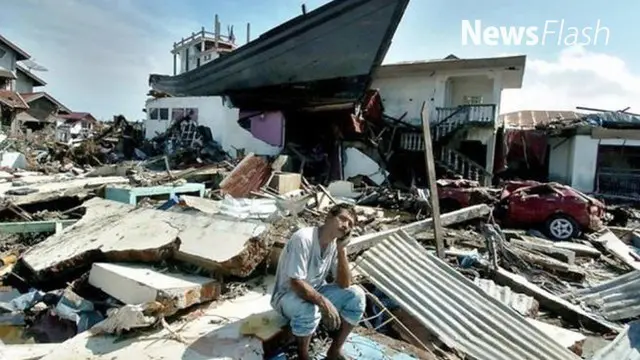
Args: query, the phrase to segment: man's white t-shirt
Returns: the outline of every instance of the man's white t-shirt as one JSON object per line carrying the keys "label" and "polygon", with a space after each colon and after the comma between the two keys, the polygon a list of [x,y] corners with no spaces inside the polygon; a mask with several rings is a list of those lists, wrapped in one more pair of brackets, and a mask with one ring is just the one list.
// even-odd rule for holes
{"label": "man's white t-shirt", "polygon": [[317,227],[307,227],[297,230],[285,245],[279,258],[276,273],[276,283],[272,295],[271,304],[274,308],[278,309],[278,304],[283,295],[292,290],[290,282],[291,279],[297,279],[304,280],[314,288],[317,289],[326,284],[326,278],[330,271],[335,275],[337,267],[337,249],[335,241],[330,243],[323,252],[320,246]]}

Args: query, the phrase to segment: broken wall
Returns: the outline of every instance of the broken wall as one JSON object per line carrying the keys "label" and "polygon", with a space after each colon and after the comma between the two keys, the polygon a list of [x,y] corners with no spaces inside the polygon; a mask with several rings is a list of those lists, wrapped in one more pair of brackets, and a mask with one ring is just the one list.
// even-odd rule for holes
{"label": "broken wall", "polygon": [[[239,109],[230,108],[223,102],[222,97],[210,97],[172,97],[152,99],[148,100],[146,105],[147,117],[145,124],[145,137],[150,140],[159,133],[164,133],[170,125],[172,120],[173,109],[180,109],[193,108],[198,109],[197,121],[199,125],[208,126],[211,130],[214,140],[220,144],[222,148],[233,156],[237,153],[235,149],[245,149],[245,153],[253,152],[258,155],[278,155],[283,147],[273,146],[261,140],[255,138],[238,124],[239,116]],[[149,118],[151,108],[168,109],[168,120],[154,120]]]}
{"label": "broken wall", "polygon": [[399,118],[406,112],[408,113],[402,120],[413,125],[421,125],[420,114],[422,102],[434,98],[436,91],[436,77],[431,77],[427,74],[422,75],[419,73],[394,76],[375,76],[370,88],[379,89],[386,114],[395,118]]}

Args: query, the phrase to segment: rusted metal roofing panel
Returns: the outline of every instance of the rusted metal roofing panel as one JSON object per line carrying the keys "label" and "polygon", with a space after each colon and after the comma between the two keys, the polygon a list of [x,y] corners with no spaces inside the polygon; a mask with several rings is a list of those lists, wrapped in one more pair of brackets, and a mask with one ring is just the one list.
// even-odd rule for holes
{"label": "rusted metal roofing panel", "polygon": [[150,74],[149,83],[153,90],[177,96],[197,96],[228,95],[235,106],[245,108],[260,106],[264,109],[273,104],[284,107],[283,100],[295,101],[298,106],[322,105],[334,103],[355,102],[368,87],[373,69],[381,63],[386,53],[409,0],[335,0],[306,14],[301,15],[271,30],[244,46],[195,69],[176,76]]}
{"label": "rusted metal roofing panel", "polygon": [[640,270],[636,270],[606,282],[594,287],[563,295],[563,297],[575,303],[579,303],[583,306],[591,309],[611,321],[617,321],[634,318],[640,315],[640,298],[638,295],[640,292]]}
{"label": "rusted metal roofing panel", "polygon": [[256,156],[253,154],[249,154],[227,175],[220,184],[220,188],[224,193],[232,196],[238,198],[246,197],[250,192],[259,190],[268,180],[272,171],[270,164],[266,159]]}
{"label": "rusted metal roofing panel", "polygon": [[539,308],[539,303],[532,297],[527,295],[514,292],[508,287],[496,285],[492,280],[479,278],[475,278],[474,283],[489,295],[494,298],[499,300],[504,304],[512,308],[524,316],[533,316],[537,315]]}
{"label": "rusted metal roofing panel", "polygon": [[449,347],[461,351],[476,360],[564,360],[579,359],[579,357],[553,340],[527,321],[515,311],[490,296],[472,282],[443,261],[427,251],[414,239],[402,232],[395,232],[362,255],[358,262],[358,268],[366,276],[381,290],[390,297]]}
{"label": "rusted metal roofing panel", "polygon": [[595,353],[591,360],[640,360],[640,321],[634,321],[626,329],[617,336],[615,340]]}
{"label": "rusted metal roofing panel", "polygon": [[28,105],[22,97],[17,93],[12,91],[4,90],[0,90],[0,103],[14,109],[29,109]]}
{"label": "rusted metal roofing panel", "polygon": [[565,111],[527,110],[525,111],[518,111],[499,115],[499,121],[508,129],[520,129],[524,130],[529,129],[534,129],[538,126],[546,125],[558,119],[581,119],[586,114],[582,114],[572,111]]}
{"label": "rusted metal roofing panel", "polygon": [[44,97],[52,103],[59,108],[59,111],[69,113],[72,111],[54,98],[49,94],[45,92],[35,92],[33,93],[22,93],[20,94],[27,103],[30,103],[43,97]]}

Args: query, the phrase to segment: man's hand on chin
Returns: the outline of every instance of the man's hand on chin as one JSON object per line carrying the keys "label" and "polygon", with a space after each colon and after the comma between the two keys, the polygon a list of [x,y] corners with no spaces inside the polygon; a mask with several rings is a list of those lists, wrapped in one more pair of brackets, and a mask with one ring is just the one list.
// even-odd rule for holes
{"label": "man's hand on chin", "polygon": [[346,248],[349,244],[351,240],[351,238],[350,234],[349,234],[337,240],[337,245],[338,249],[342,249]]}

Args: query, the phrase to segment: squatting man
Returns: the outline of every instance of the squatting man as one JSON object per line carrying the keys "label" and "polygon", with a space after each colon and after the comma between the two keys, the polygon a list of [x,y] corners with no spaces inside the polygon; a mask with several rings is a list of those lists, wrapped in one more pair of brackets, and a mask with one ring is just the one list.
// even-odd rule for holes
{"label": "squatting man", "polygon": [[[346,359],[341,350],[349,334],[362,318],[366,302],[364,291],[360,287],[351,284],[351,275],[348,263],[346,247],[350,238],[350,233],[355,224],[357,217],[353,206],[345,204],[338,204],[330,209],[324,224],[318,227],[303,228],[294,233],[285,246],[280,256],[276,273],[276,282],[270,304],[288,320],[292,333],[296,338],[299,358],[303,360],[309,359],[309,347],[311,338],[322,320],[327,330],[335,332],[332,343],[327,353],[327,359]],[[326,279],[330,271],[335,282],[327,283]]]}

